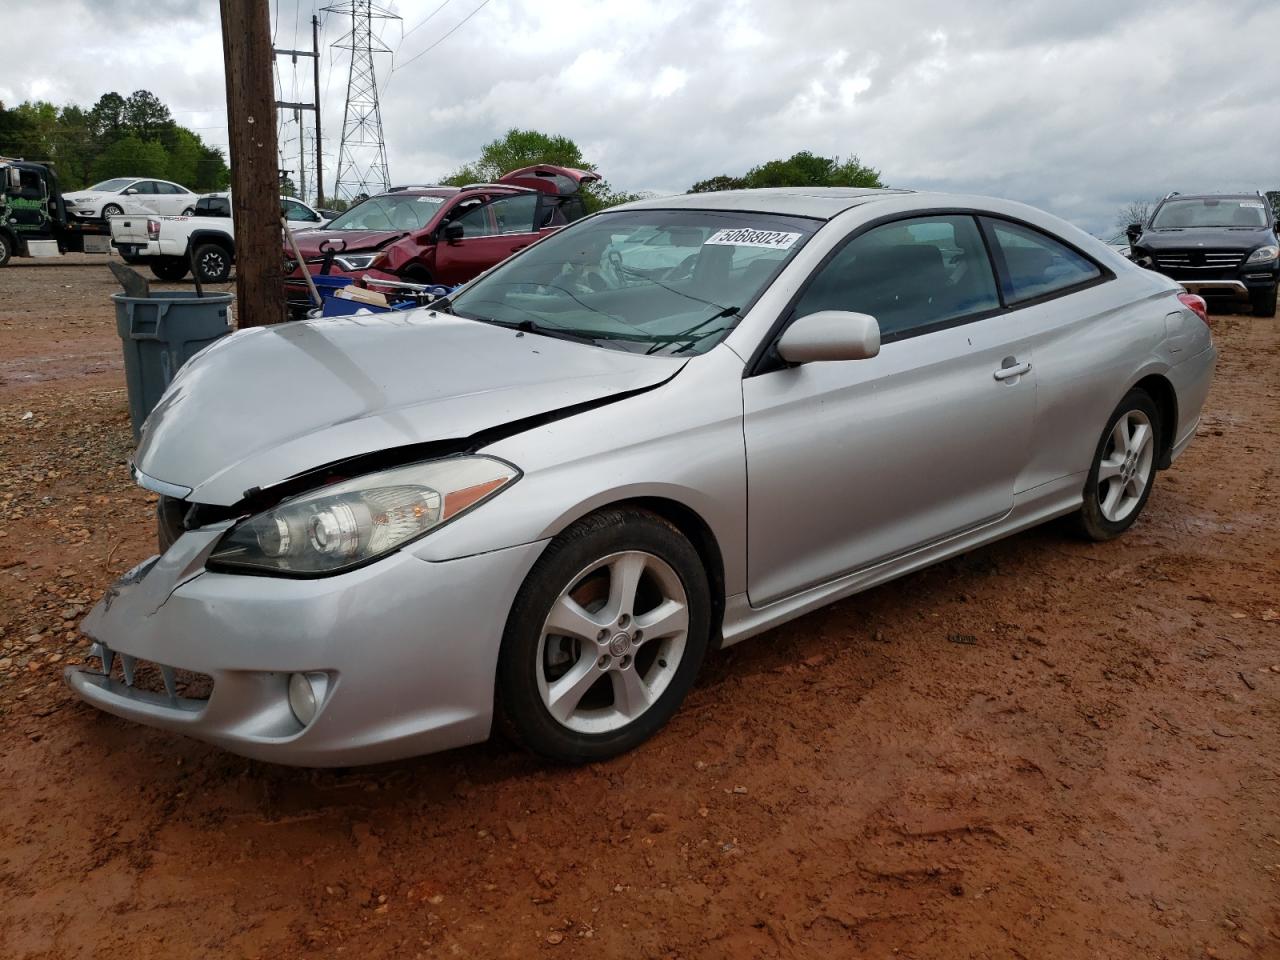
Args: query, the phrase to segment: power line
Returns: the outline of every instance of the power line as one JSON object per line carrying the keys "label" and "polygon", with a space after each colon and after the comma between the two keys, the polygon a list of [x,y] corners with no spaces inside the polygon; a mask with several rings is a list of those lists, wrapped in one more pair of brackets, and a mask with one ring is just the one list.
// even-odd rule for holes
{"label": "power line", "polygon": [[480,4],[469,14],[437,40],[418,54],[393,69],[392,73],[404,68],[434,49],[447,39],[483,9],[492,0],[483,0]]}
{"label": "power line", "polygon": [[401,43],[409,35],[424,25],[447,6],[452,0],[445,0],[425,18],[406,31],[402,32]]}

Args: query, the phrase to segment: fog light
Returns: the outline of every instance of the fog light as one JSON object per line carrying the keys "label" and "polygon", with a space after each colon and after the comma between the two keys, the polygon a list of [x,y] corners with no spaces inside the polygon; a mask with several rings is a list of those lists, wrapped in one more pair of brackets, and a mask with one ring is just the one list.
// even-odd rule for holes
{"label": "fog light", "polygon": [[315,717],[324,698],[328,679],[327,675],[322,673],[313,674],[293,673],[289,677],[288,698],[290,707],[297,720],[304,726],[309,725]]}

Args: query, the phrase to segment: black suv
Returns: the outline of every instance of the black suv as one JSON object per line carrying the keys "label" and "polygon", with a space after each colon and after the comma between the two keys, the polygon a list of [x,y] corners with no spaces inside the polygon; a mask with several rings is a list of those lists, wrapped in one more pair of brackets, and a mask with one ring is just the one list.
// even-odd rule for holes
{"label": "black suv", "polygon": [[1280,252],[1276,222],[1266,197],[1260,194],[1186,195],[1171,193],[1156,208],[1147,225],[1131,224],[1127,230],[1134,262],[1164,274],[1209,300],[1230,300],[1250,303],[1255,316],[1274,317],[1277,309],[1277,282],[1280,277]]}

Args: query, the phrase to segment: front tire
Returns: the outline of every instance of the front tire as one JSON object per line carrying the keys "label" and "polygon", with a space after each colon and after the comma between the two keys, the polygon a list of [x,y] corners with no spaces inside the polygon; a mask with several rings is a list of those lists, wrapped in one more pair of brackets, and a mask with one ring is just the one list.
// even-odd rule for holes
{"label": "front tire", "polygon": [[101,216],[104,220],[112,216],[118,216],[123,214],[123,210],[122,207],[116,204],[106,204],[101,211]]}
{"label": "front tire", "polygon": [[658,731],[678,709],[695,679],[708,646],[711,616],[710,587],[699,554],[676,527],[651,512],[636,509],[606,510],[583,519],[555,539],[536,563],[516,596],[508,620],[498,664],[497,706],[509,731],[533,751],[563,763],[602,761],[631,749]]}
{"label": "front tire", "polygon": [[1276,316],[1277,310],[1277,286],[1273,286],[1267,290],[1254,292],[1251,297],[1252,312],[1255,317],[1264,317],[1271,318]]}
{"label": "front tire", "polygon": [[0,267],[6,266],[9,262],[12,256],[12,241],[5,235],[0,232]]}
{"label": "front tire", "polygon": [[1159,409],[1144,390],[1136,389],[1126,395],[1110,418],[1098,444],[1085,487],[1083,504],[1076,516],[1077,527],[1083,536],[1093,541],[1104,541],[1119,536],[1138,519],[1150,495],[1159,459],[1161,430]]}
{"label": "front tire", "polygon": [[214,243],[206,243],[196,247],[194,253],[194,259],[202,281],[208,283],[218,283],[225,282],[230,276],[232,264],[232,255],[223,247]]}
{"label": "front tire", "polygon": [[149,266],[152,272],[158,279],[168,282],[176,282],[182,280],[189,271],[189,266],[183,258],[175,257],[166,257],[149,262]]}

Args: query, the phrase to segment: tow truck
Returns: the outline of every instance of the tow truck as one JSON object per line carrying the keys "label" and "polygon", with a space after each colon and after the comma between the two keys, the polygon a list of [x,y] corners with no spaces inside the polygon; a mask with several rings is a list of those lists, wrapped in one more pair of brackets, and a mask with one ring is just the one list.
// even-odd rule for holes
{"label": "tow truck", "polygon": [[106,222],[77,221],[69,216],[53,169],[46,164],[0,156],[0,267],[7,265],[13,257],[54,257],[73,252],[108,253],[111,247],[110,228]]}

